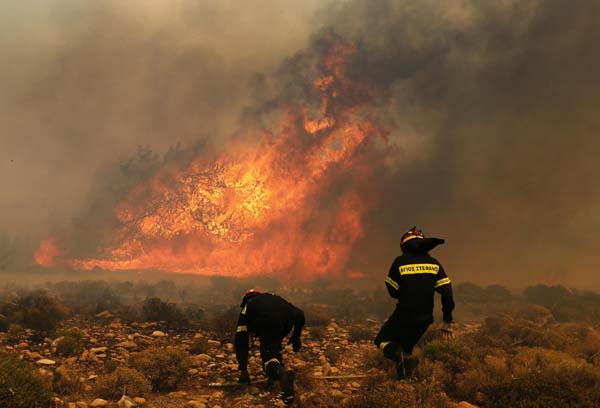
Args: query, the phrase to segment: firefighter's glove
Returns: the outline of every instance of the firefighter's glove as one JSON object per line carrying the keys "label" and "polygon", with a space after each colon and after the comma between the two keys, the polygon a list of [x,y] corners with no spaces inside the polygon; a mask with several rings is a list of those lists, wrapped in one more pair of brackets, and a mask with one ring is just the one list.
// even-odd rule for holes
{"label": "firefighter's glove", "polygon": [[449,340],[453,338],[454,336],[454,332],[453,323],[451,322],[444,322],[441,328],[442,336],[443,340]]}
{"label": "firefighter's glove", "polygon": [[250,384],[250,377],[247,370],[242,370],[240,374],[238,382],[241,384]]}
{"label": "firefighter's glove", "polygon": [[299,352],[301,348],[301,341],[300,337],[294,337],[296,336],[292,337],[291,337],[288,343],[288,345],[291,344],[294,352]]}

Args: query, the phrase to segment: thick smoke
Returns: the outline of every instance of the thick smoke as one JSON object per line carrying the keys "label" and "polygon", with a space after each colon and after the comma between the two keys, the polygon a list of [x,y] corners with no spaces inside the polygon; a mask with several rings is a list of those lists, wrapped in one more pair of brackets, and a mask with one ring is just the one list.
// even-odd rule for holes
{"label": "thick smoke", "polygon": [[[379,95],[372,108],[390,132],[390,142],[399,152],[385,159],[388,171],[376,180],[385,197],[378,211],[370,214],[366,239],[356,248],[351,267],[373,274],[383,274],[398,249],[399,234],[414,224],[449,240],[437,253],[454,279],[495,282],[518,286],[538,280],[599,287],[600,279],[591,274],[595,264],[594,246],[600,239],[599,187],[594,178],[597,166],[594,154],[600,143],[593,135],[600,127],[598,85],[600,58],[594,48],[600,39],[600,5],[585,1],[532,0],[526,1],[350,1],[312,2],[299,9],[295,2],[261,2],[250,7],[233,2],[166,2],[161,6],[148,6],[148,2],[93,2],[54,0],[41,9],[24,1],[10,5],[2,17],[1,52],[10,63],[2,66],[0,109],[4,126],[0,166],[3,185],[0,225],[13,234],[37,234],[66,225],[73,216],[83,223],[109,208],[109,202],[129,186],[106,169],[144,144],[159,152],[179,142],[209,151],[222,145],[241,124],[240,119],[253,119],[278,98],[305,97],[294,73],[294,65],[310,37],[317,47],[321,35],[332,32],[356,43],[359,50],[350,67],[351,76],[374,87]],[[136,177],[147,177],[163,159],[155,158],[133,167]]]}
{"label": "thick smoke", "polygon": [[393,139],[406,148],[395,165],[395,175],[382,186],[388,190],[388,200],[373,220],[372,239],[361,254],[370,254],[360,259],[364,265],[380,265],[379,260],[396,246],[399,228],[419,224],[430,232],[449,239],[446,246],[437,252],[446,261],[450,275],[483,282],[497,281],[516,286],[533,281],[599,286],[600,280],[592,271],[597,259],[593,249],[600,240],[598,202],[600,190],[594,176],[599,168],[594,153],[600,146],[600,140],[593,136],[600,128],[598,95],[600,56],[593,50],[600,39],[600,5],[593,2],[538,1],[360,2],[345,3],[333,14],[336,31],[361,43],[364,57],[356,61],[356,74],[390,90],[382,109],[388,114]]}

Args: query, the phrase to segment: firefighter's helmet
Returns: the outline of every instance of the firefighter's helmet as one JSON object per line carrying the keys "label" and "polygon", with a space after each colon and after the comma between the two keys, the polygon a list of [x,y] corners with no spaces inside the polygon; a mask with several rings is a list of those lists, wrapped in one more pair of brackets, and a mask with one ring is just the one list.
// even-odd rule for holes
{"label": "firefighter's helmet", "polygon": [[401,245],[402,245],[409,241],[413,239],[421,239],[425,238],[423,231],[419,228],[415,226],[414,226],[405,233],[401,238]]}
{"label": "firefighter's helmet", "polygon": [[260,291],[256,289],[248,289],[244,294],[240,307],[244,307],[250,298],[254,297],[254,296],[262,294],[262,291]]}

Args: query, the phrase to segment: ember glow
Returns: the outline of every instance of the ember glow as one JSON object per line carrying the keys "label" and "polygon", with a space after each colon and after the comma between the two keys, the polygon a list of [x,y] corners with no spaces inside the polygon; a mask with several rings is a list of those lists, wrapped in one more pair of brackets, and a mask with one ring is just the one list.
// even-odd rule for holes
{"label": "ember glow", "polygon": [[369,90],[361,84],[356,84],[345,78],[347,58],[355,52],[354,45],[332,41],[330,51],[318,61],[322,76],[311,79],[316,94],[320,96],[319,106],[302,106],[292,101],[282,108],[285,113],[276,132],[256,131],[253,141],[234,139],[214,161],[199,156],[183,169],[159,172],[149,183],[137,186],[115,210],[120,226],[94,259],[69,259],[64,261],[75,268],[90,269],[97,267],[108,270],[149,269],[177,272],[242,276],[261,274],[292,276],[305,279],[323,275],[335,275],[347,272],[345,268],[354,245],[363,234],[363,217],[371,208],[370,177],[374,168],[381,165],[380,143],[382,132],[366,112]]}

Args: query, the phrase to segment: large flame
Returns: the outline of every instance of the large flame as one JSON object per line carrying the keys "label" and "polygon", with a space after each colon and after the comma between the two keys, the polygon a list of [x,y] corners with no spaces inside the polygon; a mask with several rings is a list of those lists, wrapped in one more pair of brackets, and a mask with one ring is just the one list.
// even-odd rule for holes
{"label": "large flame", "polygon": [[51,267],[55,266],[56,258],[60,256],[61,253],[57,246],[55,237],[51,237],[42,241],[39,246],[34,255],[34,259],[37,264],[41,266],[47,267]]}
{"label": "large flame", "polygon": [[354,244],[363,234],[363,217],[371,204],[368,198],[369,176],[375,164],[373,158],[377,149],[373,140],[382,133],[362,108],[366,98],[356,98],[357,94],[369,94],[365,86],[348,81],[345,76],[347,57],[356,51],[353,45],[337,41],[332,43],[330,50],[320,61],[321,77],[314,79],[313,86],[321,95],[320,110],[291,103],[286,108],[287,113],[276,132],[259,132],[258,140],[252,143],[235,139],[213,162],[199,157],[184,169],[174,172],[163,171],[148,183],[138,186],[115,211],[121,225],[95,259],[76,259],[68,261],[73,267],[88,269],[96,267],[112,270],[152,268],[168,271],[239,276],[290,273],[304,278],[343,272]]}

